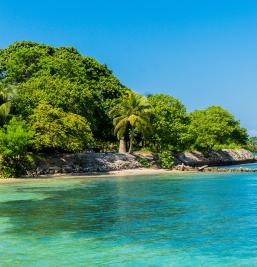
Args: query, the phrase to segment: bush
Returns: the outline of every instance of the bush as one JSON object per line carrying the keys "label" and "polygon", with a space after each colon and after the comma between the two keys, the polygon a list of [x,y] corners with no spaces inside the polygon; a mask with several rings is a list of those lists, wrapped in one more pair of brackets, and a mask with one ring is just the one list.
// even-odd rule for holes
{"label": "bush", "polygon": [[84,150],[93,140],[92,133],[88,121],[83,117],[79,115],[72,113],[68,112],[64,112],[61,108],[55,108],[46,102],[42,102],[34,109],[34,113],[30,116],[30,120],[32,128],[35,132],[33,143],[34,148],[39,151],[45,150],[46,151],[52,151],[79,152]]}
{"label": "bush", "polygon": [[174,164],[174,160],[171,152],[166,150],[164,151],[163,151],[157,154],[157,161],[161,167],[162,168],[168,169],[172,168]]}
{"label": "bush", "polygon": [[135,158],[143,167],[148,168],[150,167],[150,163],[148,159],[140,157],[137,157]]}
{"label": "bush", "polygon": [[31,160],[28,154],[28,148],[30,144],[33,136],[33,132],[30,128],[25,121],[14,118],[7,124],[4,128],[0,129],[0,147],[1,161],[1,165],[0,169],[2,177],[17,177],[26,173],[29,168],[31,164]]}

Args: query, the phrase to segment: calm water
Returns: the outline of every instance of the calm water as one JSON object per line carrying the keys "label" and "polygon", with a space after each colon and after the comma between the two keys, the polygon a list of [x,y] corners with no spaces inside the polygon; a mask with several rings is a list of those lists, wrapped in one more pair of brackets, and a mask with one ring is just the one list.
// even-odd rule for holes
{"label": "calm water", "polygon": [[[257,169],[257,164],[256,162],[254,163],[240,164],[236,165],[220,166],[220,167],[224,168],[222,167],[229,168],[240,168],[240,167],[244,168]],[[256,157],[257,157],[257,152],[252,152],[253,156]]]}
{"label": "calm water", "polygon": [[12,185],[0,185],[0,266],[136,266],[257,266],[257,174],[209,174],[177,176],[168,176],[117,178],[104,178],[85,180],[80,179],[41,181]]}
{"label": "calm water", "polygon": [[257,163],[249,163],[245,164],[232,165],[224,166],[219,166],[222,168],[240,168],[240,167],[244,168],[257,169]]}

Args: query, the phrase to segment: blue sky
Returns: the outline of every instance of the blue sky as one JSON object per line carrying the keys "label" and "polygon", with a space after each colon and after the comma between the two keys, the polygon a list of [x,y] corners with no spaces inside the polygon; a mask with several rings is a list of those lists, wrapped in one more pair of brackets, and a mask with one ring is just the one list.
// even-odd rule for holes
{"label": "blue sky", "polygon": [[76,47],[82,54],[94,57],[101,62],[107,64],[125,85],[143,94],[161,92],[170,94],[179,99],[186,105],[188,110],[201,109],[213,104],[223,106],[232,112],[251,133],[257,133],[257,1],[238,0],[201,0],[153,1],[149,0],[111,1],[89,1],[85,0],[61,1],[15,1],[10,0],[1,2],[0,15],[0,47],[3,48],[17,40],[30,40],[57,46],[67,45]]}

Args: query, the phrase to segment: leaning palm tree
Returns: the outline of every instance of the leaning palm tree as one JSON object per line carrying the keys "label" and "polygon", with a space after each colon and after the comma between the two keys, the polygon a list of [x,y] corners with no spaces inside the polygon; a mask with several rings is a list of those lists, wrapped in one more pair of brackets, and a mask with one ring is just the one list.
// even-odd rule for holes
{"label": "leaning palm tree", "polygon": [[119,101],[111,111],[110,113],[113,118],[114,133],[120,141],[120,145],[119,152],[126,153],[126,148],[124,138],[126,131],[129,130],[129,153],[132,153],[133,147],[133,143],[135,135],[135,130],[137,129],[141,130],[149,128],[150,122],[150,116],[151,106],[147,103],[147,99],[133,92],[129,92],[127,96],[119,100]]}
{"label": "leaning palm tree", "polygon": [[4,124],[10,112],[11,108],[11,103],[13,98],[16,94],[16,91],[14,86],[10,85],[6,85],[2,83],[0,83],[0,120],[1,124]]}

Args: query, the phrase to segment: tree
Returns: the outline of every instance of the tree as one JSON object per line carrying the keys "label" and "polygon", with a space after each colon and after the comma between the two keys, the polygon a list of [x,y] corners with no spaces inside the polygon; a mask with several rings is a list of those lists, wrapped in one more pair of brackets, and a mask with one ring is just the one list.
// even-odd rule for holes
{"label": "tree", "polygon": [[14,114],[21,115],[26,119],[33,113],[33,109],[38,105],[40,101],[46,101],[56,108],[61,108],[66,112],[74,113],[83,116],[90,124],[95,139],[102,141],[114,139],[112,132],[112,120],[109,115],[109,110],[113,100],[122,96],[128,89],[120,83],[120,82],[104,64],[101,64],[91,57],[80,55],[76,49],[71,47],[54,47],[27,41],[16,42],[4,49],[0,49],[0,80],[6,83],[16,84],[18,97],[13,106]]}
{"label": "tree", "polygon": [[15,87],[9,84],[0,83],[0,123],[3,125],[6,121],[6,120],[10,113],[12,104],[12,101],[16,94],[16,92]]}
{"label": "tree", "polygon": [[59,108],[55,108],[49,104],[45,102],[41,102],[34,110],[33,114],[29,117],[32,128],[35,132],[33,140],[33,146],[35,150],[42,151],[53,151],[78,152],[82,151],[92,143],[93,141],[92,133],[89,124],[85,118],[79,115],[74,114],[69,112],[67,113]]}
{"label": "tree", "polygon": [[248,149],[253,152],[256,152],[257,150],[257,136],[253,136],[249,138],[247,142],[247,149]]}
{"label": "tree", "polygon": [[156,94],[148,96],[148,100],[152,107],[153,111],[152,125],[153,129],[153,136],[149,138],[151,146],[158,150],[185,150],[188,145],[188,118],[185,106],[178,100],[169,95],[161,94]]}
{"label": "tree", "polygon": [[124,152],[124,136],[127,130],[129,132],[129,153],[132,153],[133,148],[133,144],[135,136],[135,130],[140,128],[142,130],[150,126],[150,117],[151,107],[147,101],[147,99],[135,93],[130,92],[132,93],[128,93],[127,97],[121,98],[113,108],[110,113],[113,118],[114,132],[120,142],[120,152]]}
{"label": "tree", "polygon": [[34,133],[27,123],[25,121],[16,119],[17,118],[13,117],[10,122],[0,129],[0,143],[1,165],[1,174],[5,177],[17,177],[25,173],[27,169],[29,164],[28,149],[31,144]]}
{"label": "tree", "polygon": [[205,150],[213,149],[230,148],[240,147],[246,144],[248,136],[247,135],[246,129],[240,127],[239,121],[235,120],[232,114],[226,110],[218,106],[211,106],[204,110],[196,110],[190,114],[190,120],[189,131],[191,135],[191,139],[192,149]]}

